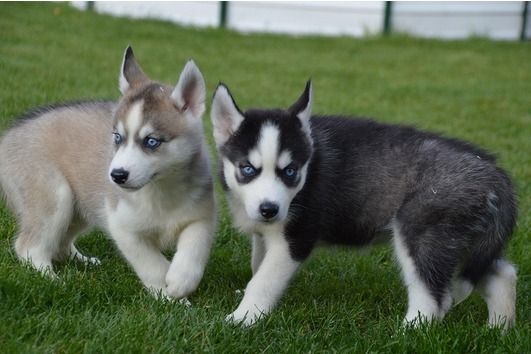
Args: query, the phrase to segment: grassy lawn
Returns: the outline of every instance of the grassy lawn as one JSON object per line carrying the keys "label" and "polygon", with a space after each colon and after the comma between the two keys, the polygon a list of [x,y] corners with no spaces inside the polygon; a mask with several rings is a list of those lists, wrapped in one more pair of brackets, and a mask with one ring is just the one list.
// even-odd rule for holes
{"label": "grassy lawn", "polygon": [[[304,264],[277,310],[251,328],[243,329],[224,323],[223,317],[234,310],[241,298],[235,291],[244,288],[250,277],[250,240],[234,231],[221,193],[220,199],[220,225],[210,261],[199,289],[191,297],[192,307],[155,300],[145,292],[136,276],[106,236],[96,231],[78,240],[78,249],[103,261],[101,266],[86,266],[76,263],[58,265],[59,279],[52,282],[21,265],[11,247],[17,227],[10,213],[0,206],[0,352],[50,352],[67,353],[90,352],[133,352],[300,353],[304,352],[531,353],[531,43],[494,42],[478,38],[465,41],[441,41],[414,39],[402,36],[387,38],[297,38],[269,35],[243,35],[215,29],[189,29],[162,22],[119,19],[75,10],[62,3],[1,3],[0,8],[0,127],[2,131],[18,115],[37,105],[80,99],[96,98],[119,99],[118,75],[124,49],[130,43],[146,73],[157,80],[174,84],[188,57],[195,60],[206,80],[209,98],[220,80],[226,82],[240,106],[288,106],[300,95],[309,76],[314,82],[314,112],[372,116],[387,121],[414,125],[472,141],[499,154],[500,164],[513,176],[519,197],[519,223],[506,255],[519,268],[517,326],[504,336],[486,327],[487,307],[477,294],[451,310],[442,323],[404,332],[399,326],[408,301],[389,245],[360,252],[344,250],[319,250]],[[209,114],[204,115],[207,136],[213,142]]]}

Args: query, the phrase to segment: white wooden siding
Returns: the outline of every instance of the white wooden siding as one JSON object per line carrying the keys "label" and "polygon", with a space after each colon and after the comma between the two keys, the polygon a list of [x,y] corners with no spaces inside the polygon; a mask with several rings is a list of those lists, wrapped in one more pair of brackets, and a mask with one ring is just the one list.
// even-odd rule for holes
{"label": "white wooden siding", "polygon": [[[226,27],[243,32],[268,32],[301,35],[309,34],[362,36],[381,33],[383,29],[385,1],[348,1],[344,2],[324,1],[252,1],[248,2],[230,1],[228,6]],[[424,37],[457,39],[473,36],[482,36],[495,39],[516,40],[521,37],[524,1],[466,1],[462,2],[426,1],[414,2],[400,1],[392,3],[391,31]],[[216,1],[148,2],[127,2],[96,1],[93,9],[101,13],[138,18],[154,18],[172,21],[179,24],[202,27],[206,26],[217,27],[220,22],[221,3]],[[531,38],[531,16],[528,11],[526,31],[527,38]],[[87,2],[71,2],[77,8],[87,8]]]}

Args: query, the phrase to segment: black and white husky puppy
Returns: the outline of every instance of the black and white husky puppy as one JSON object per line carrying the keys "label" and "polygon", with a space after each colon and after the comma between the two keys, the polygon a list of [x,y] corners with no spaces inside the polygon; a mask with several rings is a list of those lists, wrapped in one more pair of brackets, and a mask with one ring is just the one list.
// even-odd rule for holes
{"label": "black and white husky puppy", "polygon": [[311,116],[312,100],[312,86],[309,80],[302,96],[288,109],[253,109],[243,112],[239,109],[226,86],[220,83],[214,95],[211,115],[214,127],[214,136],[220,155],[221,178],[232,210],[236,227],[253,235],[252,270],[254,275],[246,288],[244,298],[228,320],[250,325],[273,309],[296,271],[318,243],[362,246],[371,243],[380,232],[391,231],[394,249],[408,292],[408,306],[405,323],[416,323],[420,320],[442,319],[453,303],[461,302],[476,288],[488,305],[490,325],[511,326],[515,320],[516,268],[504,260],[501,255],[514,229],[516,212],[514,191],[509,177],[496,164],[493,156],[471,144],[402,126],[378,123],[373,120],[326,116]]}

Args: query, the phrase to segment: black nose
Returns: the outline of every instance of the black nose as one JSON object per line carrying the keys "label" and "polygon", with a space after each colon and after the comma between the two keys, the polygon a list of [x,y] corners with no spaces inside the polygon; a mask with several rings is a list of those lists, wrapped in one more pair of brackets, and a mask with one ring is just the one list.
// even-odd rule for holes
{"label": "black nose", "polygon": [[276,216],[279,210],[279,206],[278,205],[271,202],[264,202],[260,205],[259,209],[260,213],[264,218],[269,219],[270,219]]}
{"label": "black nose", "polygon": [[114,182],[118,184],[123,184],[127,181],[129,173],[129,172],[123,169],[113,169],[110,174],[111,177]]}

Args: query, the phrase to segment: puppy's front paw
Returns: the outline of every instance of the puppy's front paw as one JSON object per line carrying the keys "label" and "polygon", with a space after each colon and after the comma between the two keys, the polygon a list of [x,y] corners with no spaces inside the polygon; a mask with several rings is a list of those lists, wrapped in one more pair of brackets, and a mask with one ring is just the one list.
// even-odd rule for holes
{"label": "puppy's front paw", "polygon": [[242,310],[238,309],[232,313],[225,318],[225,321],[231,324],[237,325],[250,326],[257,322],[264,314],[256,309],[254,311]]}
{"label": "puppy's front paw", "polygon": [[167,286],[166,289],[168,295],[172,298],[177,299],[181,299],[189,295],[196,290],[198,286],[201,279],[201,275],[194,272],[177,272],[173,273],[169,272],[166,277],[166,282]]}
{"label": "puppy's front paw", "polygon": [[175,301],[181,305],[185,306],[186,307],[191,307],[191,303],[186,296],[179,299],[172,297],[167,294],[166,290],[154,290],[153,288],[149,288],[151,289],[148,289],[156,299],[165,302],[173,302]]}
{"label": "puppy's front paw", "polygon": [[250,325],[245,322],[245,321],[247,317],[245,313],[242,317],[242,315],[237,313],[237,311],[234,312],[225,317],[225,321],[230,324],[237,325],[241,324],[242,325],[246,326]]}

